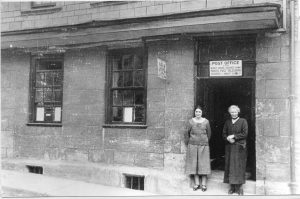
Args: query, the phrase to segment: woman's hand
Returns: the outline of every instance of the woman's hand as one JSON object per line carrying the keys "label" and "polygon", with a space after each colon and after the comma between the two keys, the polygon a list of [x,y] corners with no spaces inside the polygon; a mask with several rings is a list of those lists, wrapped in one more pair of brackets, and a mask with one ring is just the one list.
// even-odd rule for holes
{"label": "woman's hand", "polygon": [[231,144],[235,142],[234,137],[234,135],[231,135],[227,136],[227,141],[231,143]]}

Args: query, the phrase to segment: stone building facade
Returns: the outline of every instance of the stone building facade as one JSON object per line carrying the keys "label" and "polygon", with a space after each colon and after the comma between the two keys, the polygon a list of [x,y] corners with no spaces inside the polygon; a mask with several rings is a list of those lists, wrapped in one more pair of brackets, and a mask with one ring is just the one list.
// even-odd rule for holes
{"label": "stone building facade", "polygon": [[[45,175],[57,176],[122,187],[126,186],[128,176],[139,176],[144,178],[144,189],[150,192],[164,194],[185,194],[190,185],[189,177],[184,174],[186,148],[183,137],[188,119],[192,117],[194,106],[199,103],[204,106],[204,115],[212,122],[214,138],[211,145],[214,161],[222,157],[223,149],[217,147],[220,143],[218,137],[228,105],[235,103],[240,106],[251,126],[249,140],[248,173],[247,190],[254,194],[284,194],[299,193],[296,164],[300,146],[296,123],[299,113],[291,110],[298,106],[296,77],[300,72],[295,67],[294,16],[297,2],[290,0],[191,0],[187,1],[67,2],[40,3],[36,2],[1,2],[1,140],[2,168],[27,171],[28,166],[41,166]],[[209,72],[209,61],[219,61],[242,60],[242,75],[212,76]],[[161,78],[158,61],[166,65],[166,77]],[[213,173],[211,179],[223,184],[217,168]],[[241,85],[234,91],[230,91],[233,85]]]}

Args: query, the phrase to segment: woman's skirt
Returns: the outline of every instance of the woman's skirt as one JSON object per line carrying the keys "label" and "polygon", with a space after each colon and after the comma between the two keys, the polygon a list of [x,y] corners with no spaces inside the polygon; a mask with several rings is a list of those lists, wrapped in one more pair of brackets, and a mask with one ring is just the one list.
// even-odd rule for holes
{"label": "woman's skirt", "polygon": [[188,144],[187,148],[186,163],[186,174],[193,174],[206,175],[211,174],[210,156],[209,147],[209,146],[198,145],[194,145]]}
{"label": "woman's skirt", "polygon": [[224,183],[235,184],[244,184],[245,182],[246,163],[247,157],[247,149],[240,145],[234,144],[227,144],[225,147],[225,166],[224,179]]}

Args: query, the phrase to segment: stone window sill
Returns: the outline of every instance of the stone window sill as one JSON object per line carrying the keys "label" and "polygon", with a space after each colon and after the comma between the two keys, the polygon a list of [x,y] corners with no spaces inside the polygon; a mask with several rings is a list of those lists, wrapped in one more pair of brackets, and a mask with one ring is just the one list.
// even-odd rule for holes
{"label": "stone window sill", "polygon": [[104,123],[103,128],[125,128],[140,129],[146,129],[147,127],[147,125],[131,124],[105,124]]}
{"label": "stone window sill", "polygon": [[90,5],[92,8],[99,7],[109,6],[116,5],[128,4],[130,2],[126,1],[110,1],[108,2],[96,2],[90,3]]}
{"label": "stone window sill", "polygon": [[62,127],[62,124],[60,123],[27,123],[27,126],[36,126],[51,127]]}
{"label": "stone window sill", "polygon": [[38,15],[49,14],[61,11],[62,9],[62,7],[54,6],[56,7],[49,7],[43,8],[33,9],[25,10],[21,11],[21,15],[23,16],[32,15]]}

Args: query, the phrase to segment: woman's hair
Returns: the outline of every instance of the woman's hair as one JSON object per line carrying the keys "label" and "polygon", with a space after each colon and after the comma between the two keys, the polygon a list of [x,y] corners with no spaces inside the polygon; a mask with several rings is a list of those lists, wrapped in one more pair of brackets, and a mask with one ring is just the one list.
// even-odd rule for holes
{"label": "woman's hair", "polygon": [[240,112],[240,108],[236,105],[232,105],[228,108],[228,112],[230,112],[231,109],[236,109],[239,114]]}
{"label": "woman's hair", "polygon": [[202,107],[199,105],[198,104],[194,110],[195,113],[196,109],[200,109],[202,112]]}

